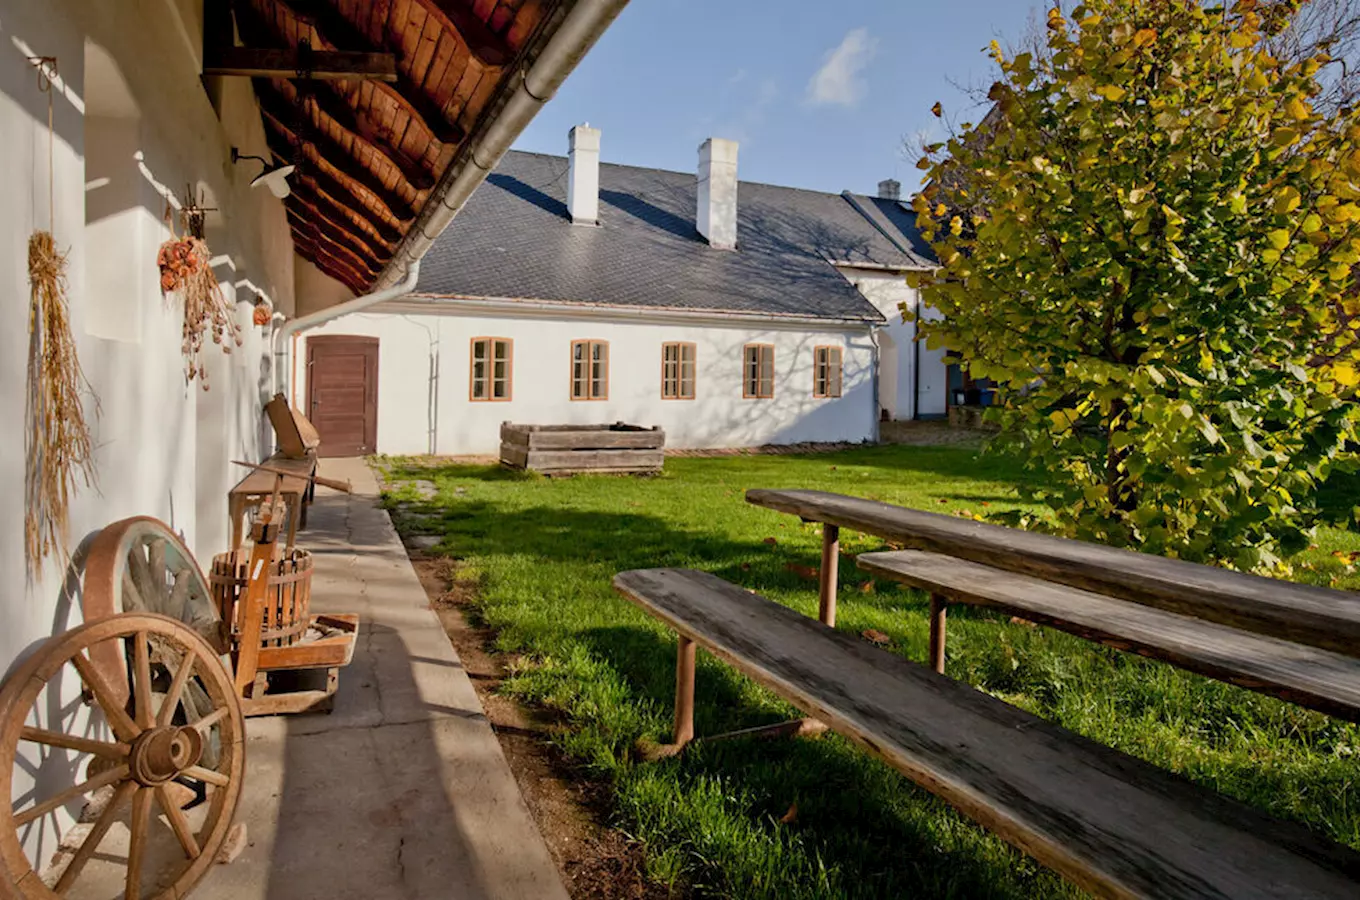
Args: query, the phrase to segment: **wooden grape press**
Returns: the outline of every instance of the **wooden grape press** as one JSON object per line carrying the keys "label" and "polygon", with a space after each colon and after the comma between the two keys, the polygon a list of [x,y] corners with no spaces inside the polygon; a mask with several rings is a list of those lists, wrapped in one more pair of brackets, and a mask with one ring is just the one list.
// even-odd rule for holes
{"label": "wooden grape press", "polygon": [[[134,517],[108,525],[91,542],[79,588],[85,623],[42,642],[0,685],[0,788],[9,801],[0,807],[0,899],[68,897],[108,897],[109,880],[120,881],[127,900],[181,898],[202,878],[225,843],[241,793],[244,765],[244,717],[331,709],[340,669],[352,660],[359,616],[310,613],[311,556],[278,542],[285,518],[279,490],[286,472],[242,463],[276,474],[275,495],[260,508],[252,527],[253,546],[217,556],[209,579],[171,528],[152,517]],[[65,809],[76,822],[57,836],[54,815]],[[317,479],[318,483],[348,491],[348,484]]]}

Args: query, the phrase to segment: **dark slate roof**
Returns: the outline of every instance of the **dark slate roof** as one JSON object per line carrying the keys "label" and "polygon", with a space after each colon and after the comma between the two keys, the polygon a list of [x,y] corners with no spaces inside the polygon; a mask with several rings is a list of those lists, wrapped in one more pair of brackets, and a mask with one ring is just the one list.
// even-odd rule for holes
{"label": "dark slate roof", "polygon": [[564,157],[510,151],[431,248],[422,263],[417,294],[528,299],[628,307],[743,312],[879,322],[883,317],[833,266],[830,261],[902,267],[924,265],[912,217],[895,203],[866,198],[873,214],[860,212],[851,197],[741,181],[738,192],[738,251],[712,249],[695,230],[696,175],[609,164],[600,165],[600,227],[571,225],[565,204],[568,162]]}

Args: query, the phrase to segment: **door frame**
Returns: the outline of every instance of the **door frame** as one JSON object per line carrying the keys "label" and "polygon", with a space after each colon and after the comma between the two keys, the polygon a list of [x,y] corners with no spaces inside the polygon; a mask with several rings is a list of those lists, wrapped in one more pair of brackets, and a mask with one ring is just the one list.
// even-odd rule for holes
{"label": "door frame", "polygon": [[[306,365],[307,383],[306,395],[307,411],[306,415],[309,420],[313,420],[315,382],[314,373],[314,360],[317,348],[327,349],[354,348],[367,352],[371,347],[374,363],[371,382],[366,378],[364,404],[364,443],[369,454],[377,452],[377,426],[379,363],[380,359],[379,338],[359,335],[316,335],[307,337]],[[320,448],[321,455],[326,456],[324,439]]]}

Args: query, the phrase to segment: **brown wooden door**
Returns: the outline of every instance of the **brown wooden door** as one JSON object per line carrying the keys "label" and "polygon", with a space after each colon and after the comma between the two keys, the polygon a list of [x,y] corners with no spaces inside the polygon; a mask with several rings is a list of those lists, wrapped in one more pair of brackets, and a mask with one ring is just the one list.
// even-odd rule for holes
{"label": "brown wooden door", "polygon": [[379,340],[371,337],[335,335],[309,337],[307,341],[308,383],[308,415],[320,437],[319,455],[325,457],[360,456],[376,452]]}

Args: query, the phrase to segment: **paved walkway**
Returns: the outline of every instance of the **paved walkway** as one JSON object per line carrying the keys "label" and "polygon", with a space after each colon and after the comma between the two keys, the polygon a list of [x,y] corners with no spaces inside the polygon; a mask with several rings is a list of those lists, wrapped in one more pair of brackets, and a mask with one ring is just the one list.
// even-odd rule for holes
{"label": "paved walkway", "polygon": [[246,783],[237,819],[248,823],[250,845],[233,864],[214,867],[194,893],[195,900],[387,900],[391,898],[453,898],[471,900],[566,900],[567,893],[533,822],[473,688],[433,611],[386,513],[377,507],[378,484],[361,460],[325,460],[321,473],[353,482],[352,497],[321,488],[299,543],[314,553],[313,611],[358,612],[363,620],[355,660],[342,674],[334,713],[248,720]]}

